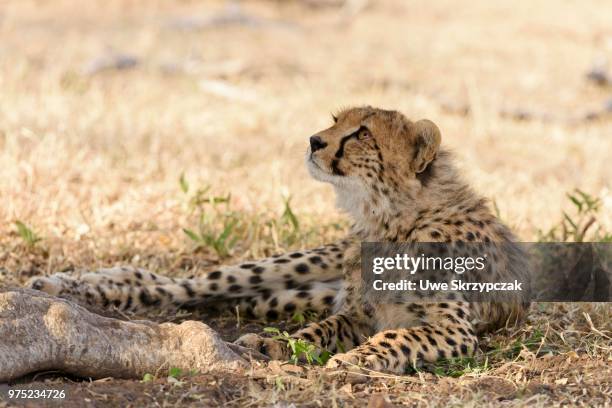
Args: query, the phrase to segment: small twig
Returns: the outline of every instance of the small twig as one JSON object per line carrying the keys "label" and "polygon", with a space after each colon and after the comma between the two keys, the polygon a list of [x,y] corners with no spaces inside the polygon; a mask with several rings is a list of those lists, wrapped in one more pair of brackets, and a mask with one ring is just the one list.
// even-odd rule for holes
{"label": "small twig", "polygon": [[607,339],[612,340],[612,338],[607,335],[596,328],[595,327],[589,314],[585,312],[583,312],[583,315],[585,318],[590,327],[591,331]]}

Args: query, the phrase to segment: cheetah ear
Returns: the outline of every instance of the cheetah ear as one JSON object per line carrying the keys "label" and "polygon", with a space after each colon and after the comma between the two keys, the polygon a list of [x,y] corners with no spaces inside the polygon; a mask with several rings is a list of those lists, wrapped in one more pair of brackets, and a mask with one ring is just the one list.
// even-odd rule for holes
{"label": "cheetah ear", "polygon": [[417,121],[413,125],[413,158],[411,164],[412,170],[416,173],[420,173],[424,171],[429,163],[434,159],[438,151],[441,141],[441,134],[439,129],[432,121],[425,119]]}

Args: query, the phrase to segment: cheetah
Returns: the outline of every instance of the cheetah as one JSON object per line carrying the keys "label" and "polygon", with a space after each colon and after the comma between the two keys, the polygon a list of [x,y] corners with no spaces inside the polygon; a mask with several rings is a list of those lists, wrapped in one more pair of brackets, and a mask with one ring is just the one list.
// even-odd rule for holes
{"label": "cheetah", "polygon": [[[331,184],[336,192],[337,206],[351,216],[353,223],[348,239],[314,249],[291,252],[256,261],[218,268],[201,277],[186,279],[168,278],[135,268],[113,268],[85,274],[78,277],[61,274],[31,279],[28,286],[60,296],[68,296],[88,304],[137,311],[178,308],[186,305],[203,307],[212,302],[236,302],[248,315],[276,319],[289,316],[298,311],[312,310],[325,316],[322,321],[310,323],[290,336],[331,352],[333,356],[327,363],[328,367],[359,367],[402,374],[414,367],[446,358],[468,357],[476,351],[479,334],[511,324],[518,324],[526,315],[528,303],[515,297],[496,302],[469,302],[459,296],[452,300],[423,299],[419,302],[369,303],[363,296],[360,246],[362,242],[509,243],[517,241],[512,232],[492,214],[485,199],[476,194],[459,176],[454,166],[451,153],[441,146],[441,132],[433,122],[425,119],[412,122],[400,112],[366,106],[346,109],[334,116],[332,126],[310,137],[306,155],[307,168],[314,179]],[[273,359],[285,360],[292,357],[286,341],[254,334],[244,334],[235,343],[257,350]],[[514,258],[500,252],[494,257],[495,279],[507,276],[525,276],[528,272],[518,248]]]}

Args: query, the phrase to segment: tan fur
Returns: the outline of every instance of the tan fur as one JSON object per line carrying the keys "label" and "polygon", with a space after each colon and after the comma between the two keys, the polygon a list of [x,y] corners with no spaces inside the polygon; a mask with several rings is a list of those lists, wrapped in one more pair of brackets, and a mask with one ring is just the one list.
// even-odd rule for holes
{"label": "tan fur", "polygon": [[[344,270],[344,287],[340,294],[335,314],[294,334],[321,347],[337,352],[339,342],[347,352],[336,355],[329,364],[333,366],[346,363],[363,364],[371,368],[403,373],[409,366],[443,357],[468,356],[476,349],[476,333],[519,321],[524,315],[525,307],[518,298],[504,303],[488,303],[470,304],[463,302],[391,304],[367,304],[361,296],[361,269],[359,241],[400,242],[510,242],[515,238],[490,212],[485,201],[474,193],[456,174],[448,152],[439,149],[441,138],[438,126],[427,120],[412,122],[397,112],[364,107],[342,111],[333,126],[315,135],[325,147],[307,151],[307,164],[311,174],[316,179],[330,183],[335,187],[339,205],[354,217],[353,233],[358,241],[345,253]],[[279,347],[276,341],[250,336],[238,340],[240,344],[256,347],[276,358],[287,358],[287,348]],[[493,269],[497,279],[507,276],[525,276],[528,270],[512,270],[516,267],[500,252]]]}
{"label": "tan fur", "polygon": [[[307,310],[332,314],[321,322],[312,324],[292,335],[337,353],[329,365],[362,364],[370,368],[402,373],[409,367],[437,359],[471,355],[477,347],[477,333],[516,323],[525,315],[526,307],[520,299],[511,297],[497,303],[438,302],[383,304],[370,304],[362,298],[360,245],[362,241],[394,242],[480,242],[509,243],[515,240],[512,234],[490,211],[485,200],[476,194],[458,176],[449,153],[441,147],[441,131],[429,120],[410,121],[399,112],[365,107],[342,110],[332,126],[314,135],[306,156],[309,172],[315,179],[332,184],[336,192],[338,206],[352,216],[354,223],[349,239],[310,250],[291,252],[256,261],[221,267],[200,277],[176,280],[133,268],[112,268],[78,276],[61,274],[31,280],[28,286],[62,296],[68,296],[84,303],[135,311],[168,310],[184,306],[206,307],[211,302],[236,302],[247,314],[274,319]],[[279,359],[288,359],[290,352],[285,342],[249,334],[236,341]],[[528,271],[523,262],[500,251],[491,266],[492,279],[527,276]]]}

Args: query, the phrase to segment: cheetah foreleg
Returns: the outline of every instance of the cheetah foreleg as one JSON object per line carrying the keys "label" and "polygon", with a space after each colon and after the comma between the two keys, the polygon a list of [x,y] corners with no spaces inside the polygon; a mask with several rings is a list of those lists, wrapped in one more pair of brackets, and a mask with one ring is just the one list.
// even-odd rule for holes
{"label": "cheetah foreleg", "polygon": [[345,353],[335,355],[326,366],[330,368],[338,368],[342,366],[349,369],[357,369],[364,368],[376,371],[385,371],[400,375],[404,374],[412,368],[420,367],[425,363],[433,363],[441,359],[469,357],[474,353],[477,346],[477,339],[471,329],[470,324],[458,324],[434,326],[430,325],[384,331],[380,332],[358,347]]}
{"label": "cheetah foreleg", "polygon": [[[344,314],[335,314],[317,323],[312,323],[291,335],[292,339],[303,340],[320,350],[326,350],[333,353],[346,351],[352,349],[360,344],[371,333],[371,328],[364,324],[357,324],[360,320]],[[286,341],[277,339],[264,337],[254,334],[246,334],[238,339],[235,343],[242,346],[256,350],[276,360],[287,360],[292,356]]]}

